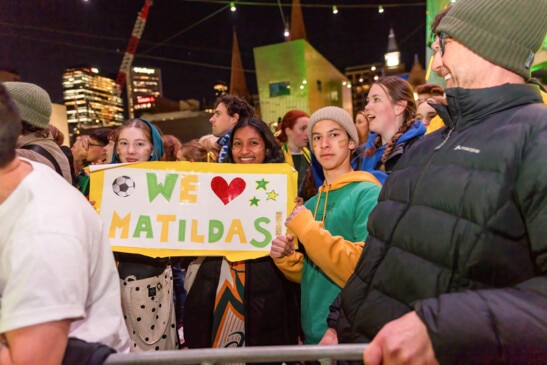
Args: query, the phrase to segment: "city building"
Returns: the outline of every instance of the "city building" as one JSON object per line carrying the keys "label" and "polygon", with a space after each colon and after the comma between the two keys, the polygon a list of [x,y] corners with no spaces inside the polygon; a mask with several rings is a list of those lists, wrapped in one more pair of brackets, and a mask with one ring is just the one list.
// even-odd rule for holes
{"label": "city building", "polygon": [[413,87],[426,83],[426,72],[419,62],[418,55],[415,55],[413,65],[410,72],[405,72],[405,65],[400,62],[400,53],[395,38],[394,30],[390,28],[387,50],[384,57],[385,63],[377,63],[353,66],[345,68],[345,75],[351,84],[351,88],[353,107],[354,112],[364,109],[368,93],[372,84],[382,76],[396,75],[408,81]]}
{"label": "city building", "polygon": [[157,98],[163,95],[161,69],[157,68],[139,67],[132,67],[130,74],[130,88],[127,90],[128,94],[128,108],[130,115],[137,115],[153,110],[155,107]]}
{"label": "city building", "polygon": [[267,122],[272,122],[283,116],[285,112],[294,109],[302,110],[310,114],[319,108],[330,105],[342,107],[352,114],[351,85],[348,79],[304,39],[299,39],[292,41],[254,48],[254,55],[261,114],[262,119]]}
{"label": "city building", "polygon": [[120,95],[119,86],[112,79],[99,75],[99,71],[95,68],[89,67],[79,67],[77,68],[70,68],[65,71],[63,75],[63,97],[67,115],[68,129],[70,135],[79,134],[79,130],[83,129],[99,127],[114,126],[120,124],[124,119],[123,101]]}
{"label": "city building", "polygon": [[388,44],[387,51],[384,56],[385,60],[385,75],[391,75],[400,74],[405,72],[405,64],[401,63],[400,56],[400,52],[395,38],[395,34],[393,28],[391,28],[388,38]]}
{"label": "city building", "polygon": [[351,89],[353,106],[353,110],[355,113],[365,108],[366,100],[371,85],[383,75],[384,71],[384,65],[381,63],[375,63],[371,64],[359,65],[345,68],[345,75],[351,84]]}
{"label": "city building", "polygon": [[304,23],[299,1],[293,0],[292,5],[290,28],[286,42],[253,48],[260,106],[260,117],[274,128],[277,121],[288,111],[292,109],[302,110],[310,114],[322,107],[331,105],[342,107],[352,115],[351,82],[307,41]]}
{"label": "city building", "polygon": [[423,67],[419,62],[418,56],[416,53],[414,57],[414,62],[409,74],[408,79],[408,81],[412,86],[414,88],[419,85],[426,83],[425,79],[426,73]]}

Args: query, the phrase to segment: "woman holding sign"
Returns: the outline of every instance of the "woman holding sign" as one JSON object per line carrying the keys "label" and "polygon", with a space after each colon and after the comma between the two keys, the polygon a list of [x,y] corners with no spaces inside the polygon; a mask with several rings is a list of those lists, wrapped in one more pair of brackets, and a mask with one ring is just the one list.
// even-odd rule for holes
{"label": "woman holding sign", "polygon": [[[268,257],[237,262],[230,262],[224,257],[202,257],[192,285],[188,290],[184,311],[184,327],[186,344],[191,348],[212,348],[283,345],[297,344],[298,334],[296,305],[297,301],[290,283],[277,268],[272,259]],[[242,118],[234,126],[227,154],[227,162],[252,164],[265,163],[279,163],[284,161],[283,153],[276,143],[272,132],[264,122],[255,118]]]}
{"label": "woman holding sign", "polygon": [[[171,350],[179,348],[176,326],[173,293],[173,277],[170,258],[154,258],[137,254],[123,253],[115,253],[118,263],[122,297],[122,307],[131,342],[131,352],[146,351]],[[159,161],[164,153],[162,138],[158,130],[147,120],[138,118],[125,121],[119,128],[113,138],[115,143],[112,163],[130,163],[152,161]]]}

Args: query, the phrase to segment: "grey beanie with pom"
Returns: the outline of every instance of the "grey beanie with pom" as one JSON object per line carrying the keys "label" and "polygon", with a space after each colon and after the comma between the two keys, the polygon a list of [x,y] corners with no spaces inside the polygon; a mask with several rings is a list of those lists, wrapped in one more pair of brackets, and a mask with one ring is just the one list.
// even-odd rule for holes
{"label": "grey beanie with pom", "polygon": [[316,110],[310,117],[308,125],[308,131],[309,141],[312,142],[312,130],[314,125],[318,122],[324,120],[330,120],[335,122],[339,124],[349,135],[350,139],[354,141],[357,146],[359,144],[358,133],[352,118],[350,114],[345,110],[339,107],[333,106],[329,106]]}

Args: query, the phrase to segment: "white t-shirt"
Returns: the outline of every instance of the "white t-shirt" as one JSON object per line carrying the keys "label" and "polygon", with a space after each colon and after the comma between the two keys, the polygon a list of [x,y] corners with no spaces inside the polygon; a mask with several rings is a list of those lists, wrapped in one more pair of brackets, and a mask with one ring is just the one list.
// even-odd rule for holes
{"label": "white t-shirt", "polygon": [[26,160],[34,169],[0,206],[0,333],[32,325],[65,319],[72,319],[69,336],[92,342],[101,342],[121,352],[129,351],[129,339],[122,315],[118,275],[106,231],[98,215],[81,193],[50,168],[39,163]]}

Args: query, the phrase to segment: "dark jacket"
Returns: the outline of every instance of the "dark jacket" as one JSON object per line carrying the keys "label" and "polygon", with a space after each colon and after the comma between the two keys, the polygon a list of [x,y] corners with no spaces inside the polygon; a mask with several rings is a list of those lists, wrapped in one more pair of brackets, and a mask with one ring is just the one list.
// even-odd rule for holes
{"label": "dark jacket", "polygon": [[402,157],[383,187],[378,205],[368,219],[369,238],[355,271],[342,292],[342,305],[337,328],[340,342],[368,342],[387,323],[414,309],[426,326],[437,358],[442,364],[463,363],[541,363],[547,358],[547,106],[541,104],[541,96],[534,86],[508,84],[492,88],[471,90],[456,88],[447,90],[448,107],[438,112],[448,126],[415,142],[410,152]]}
{"label": "dark jacket", "polygon": [[[245,346],[265,346],[297,344],[298,331],[299,327],[295,284],[288,281],[277,268],[270,256],[246,261],[245,272],[244,306],[245,320]],[[184,325],[185,341],[189,348],[208,348],[212,346],[213,310],[220,273],[222,257],[207,257],[202,263],[186,299],[184,310]]]}

